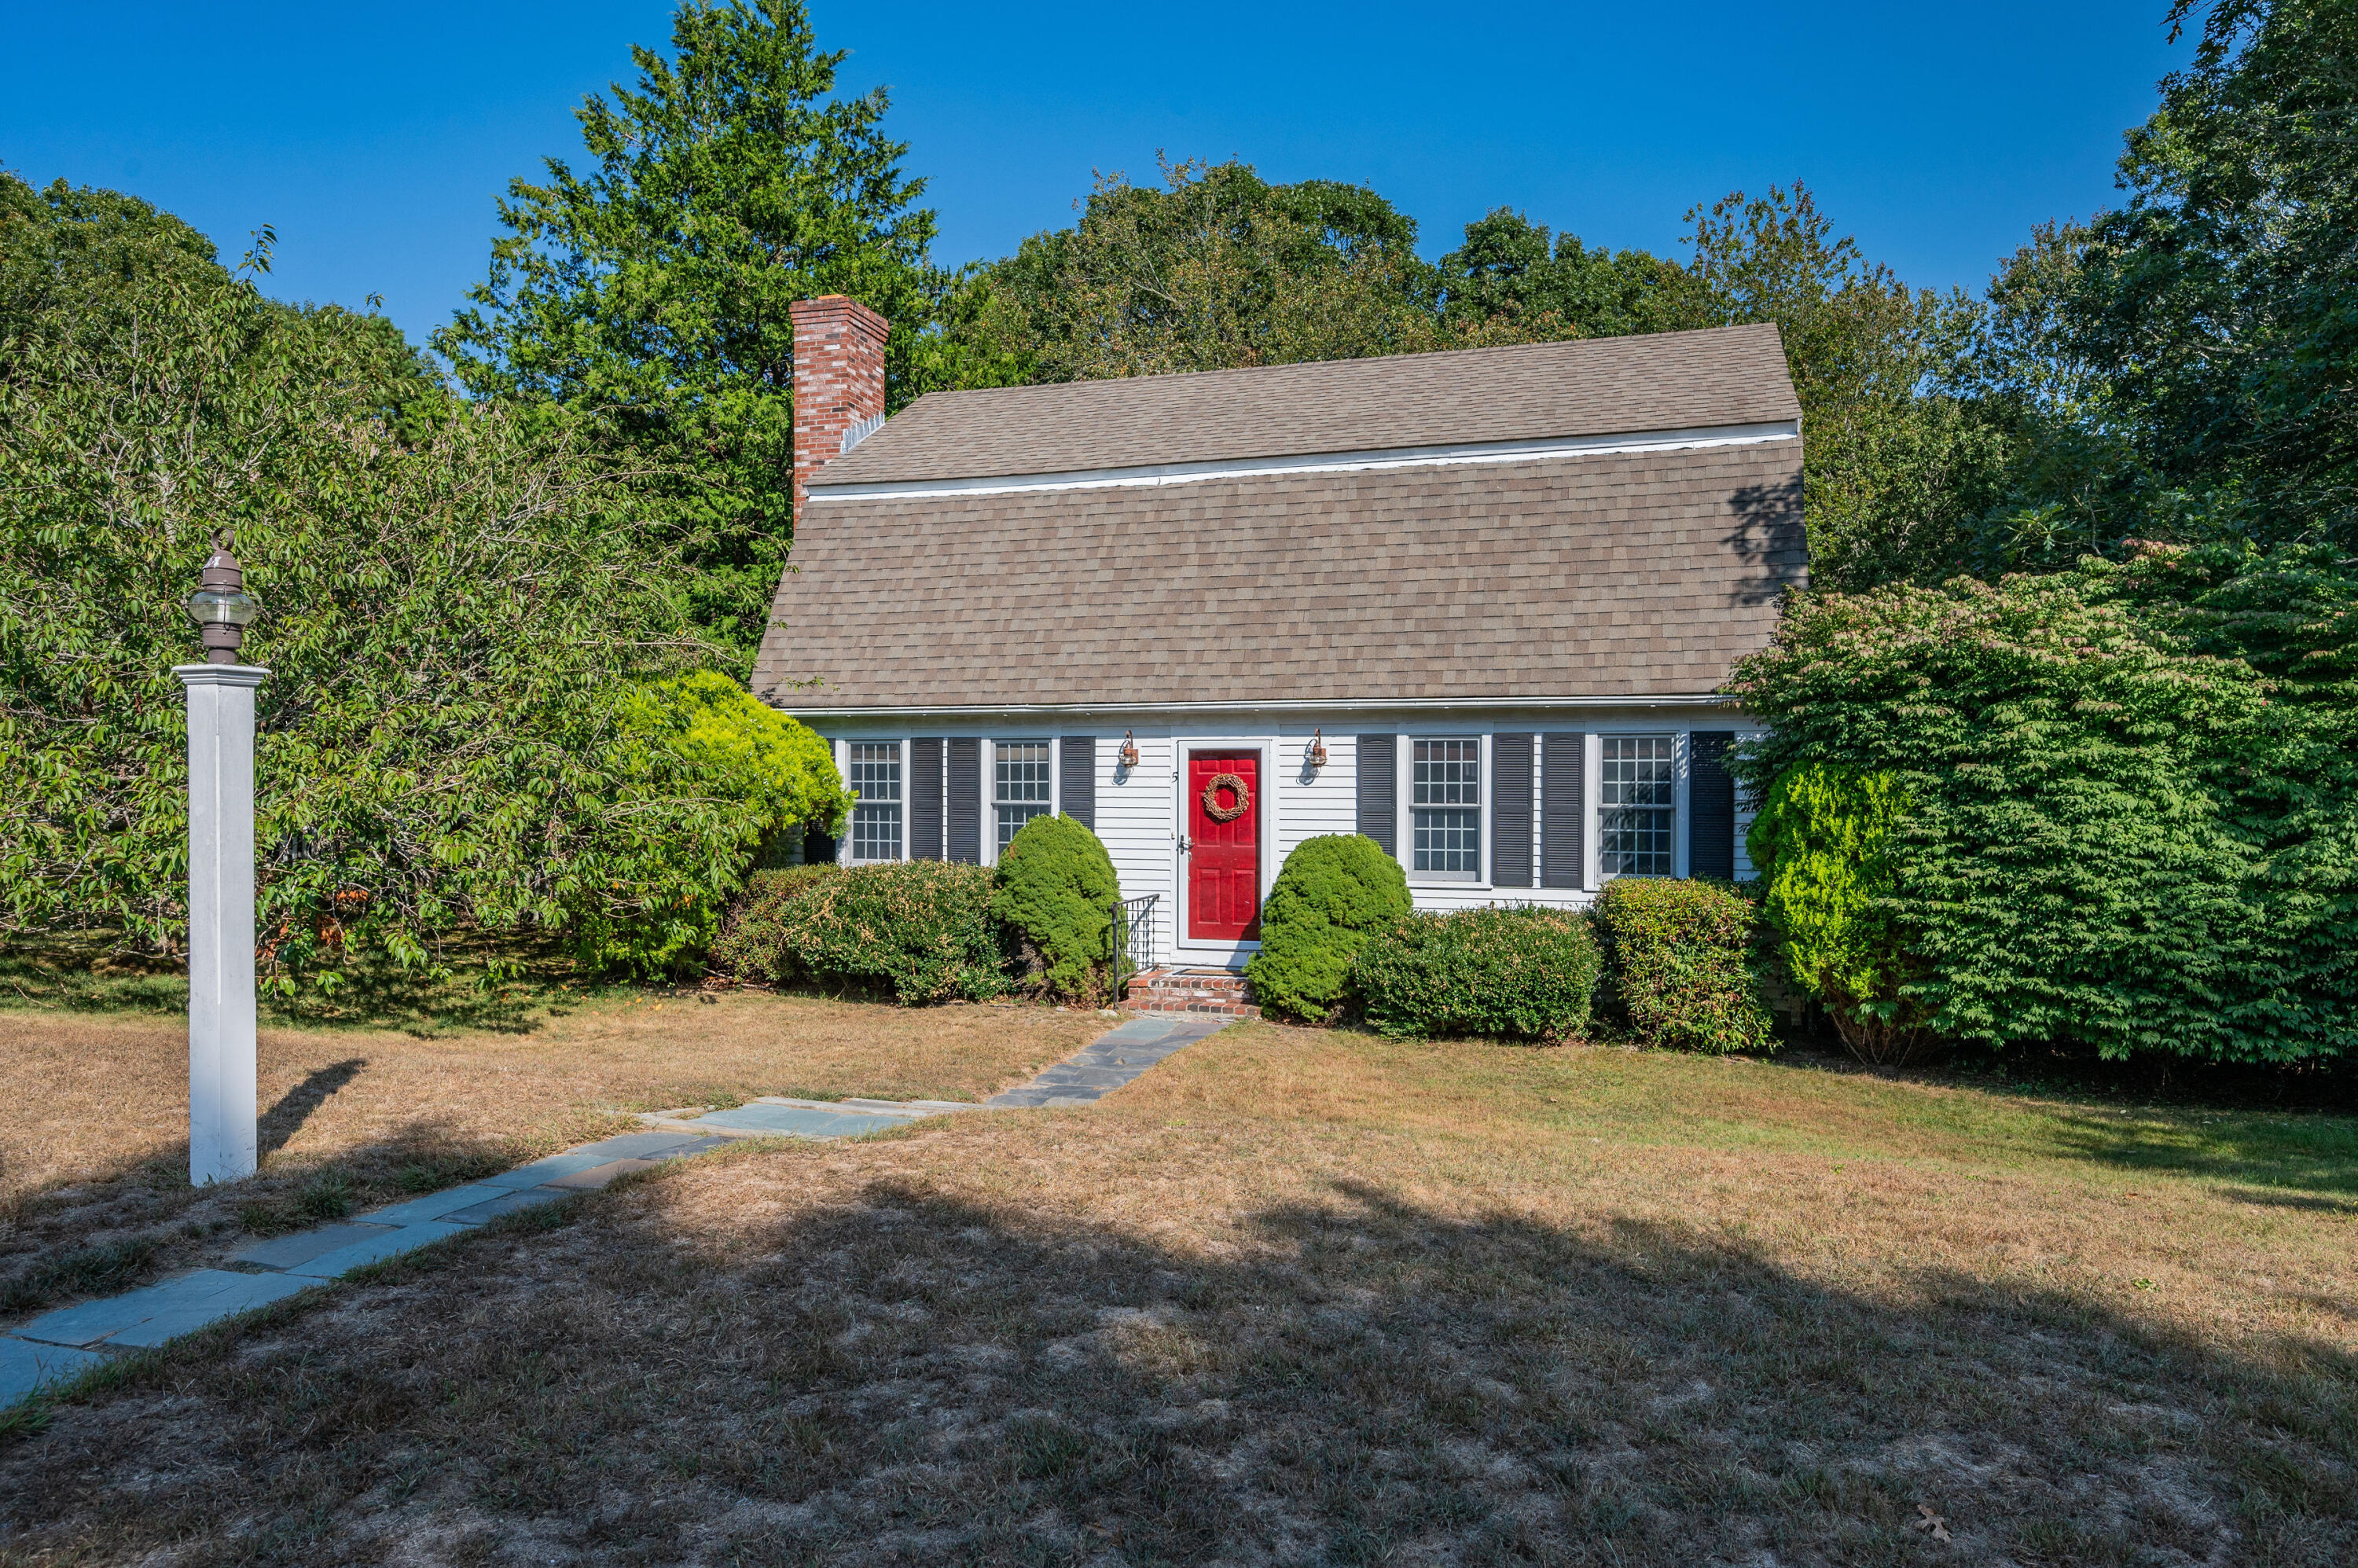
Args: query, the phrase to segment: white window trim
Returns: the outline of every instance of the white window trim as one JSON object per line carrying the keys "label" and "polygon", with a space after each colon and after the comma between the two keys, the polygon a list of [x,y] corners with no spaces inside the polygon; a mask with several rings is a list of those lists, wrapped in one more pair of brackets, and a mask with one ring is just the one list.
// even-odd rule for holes
{"label": "white window trim", "polygon": [[997,864],[997,842],[995,782],[995,742],[990,737],[982,737],[978,745],[979,762],[977,783],[979,798],[978,806],[979,843],[979,862],[988,868]]}
{"label": "white window trim", "polygon": [[[849,789],[849,740],[838,738],[831,742],[833,757],[838,778]],[[844,831],[836,838],[835,860],[838,865],[848,868],[854,863],[851,859],[851,825],[848,818],[844,824]]]}
{"label": "white window trim", "polygon": [[[1000,742],[985,737],[980,745],[981,762],[979,783],[980,795],[979,816],[982,827],[981,863],[989,867],[998,864],[998,801],[996,792],[996,750]],[[1049,751],[1050,814],[1060,813],[1061,795],[1058,767],[1060,742],[1055,736],[1011,736],[1009,743],[1047,744]]]}
{"label": "white window trim", "polygon": [[1530,809],[1531,832],[1530,859],[1531,872],[1530,888],[1534,892],[1540,891],[1544,881],[1544,806],[1545,734],[1535,729],[1531,737],[1531,777]]}
{"label": "white window trim", "polygon": [[894,863],[909,860],[911,742],[907,737],[848,737],[838,741],[838,773],[849,788],[849,751],[855,745],[890,745],[895,748],[895,762],[900,778],[899,828],[892,857],[885,860],[860,860],[855,858],[857,801],[839,848],[838,861],[847,866]]}
{"label": "white window trim", "polygon": [[1688,732],[1654,727],[1628,726],[1590,732],[1587,748],[1588,773],[1585,803],[1587,830],[1585,854],[1593,888],[1600,891],[1605,883],[1624,875],[1650,875],[1653,873],[1602,873],[1601,827],[1602,745],[1605,739],[1668,738],[1671,742],[1672,798],[1671,822],[1672,880],[1687,877],[1687,814],[1689,807],[1686,771]]}
{"label": "white window trim", "polygon": [[1682,730],[1672,733],[1673,810],[1671,827],[1671,856],[1674,878],[1684,879],[1691,876],[1690,848],[1693,836],[1690,814],[1690,731]]}
{"label": "white window trim", "polygon": [[1584,734],[1582,748],[1583,856],[1582,890],[1593,893],[1600,892],[1603,884],[1601,871],[1601,771],[1602,734],[1592,728]]}
{"label": "white window trim", "polygon": [[[1492,856],[1495,836],[1492,830],[1492,732],[1463,726],[1400,730],[1394,736],[1395,767],[1395,854],[1411,888],[1487,892],[1493,888]],[[1414,871],[1413,746],[1418,740],[1456,740],[1476,739],[1479,768],[1477,819],[1481,840],[1479,874],[1474,879],[1444,877]]]}

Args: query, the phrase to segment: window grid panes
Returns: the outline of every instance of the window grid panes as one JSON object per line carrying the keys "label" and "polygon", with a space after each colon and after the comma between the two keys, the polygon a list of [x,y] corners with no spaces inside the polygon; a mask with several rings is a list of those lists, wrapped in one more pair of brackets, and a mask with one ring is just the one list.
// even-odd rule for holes
{"label": "window grid panes", "polygon": [[1673,874],[1673,743],[1671,736],[1606,737],[1602,739],[1599,813],[1600,870],[1605,876],[1628,875],[1670,876]]}
{"label": "window grid panes", "polygon": [[849,745],[849,784],[859,795],[853,811],[850,856],[855,862],[898,860],[901,854],[903,808],[900,745],[896,742],[856,742]]}
{"label": "window grid panes", "polygon": [[1045,741],[1013,741],[994,744],[994,794],[998,849],[1003,853],[1023,825],[1036,816],[1047,815],[1051,810],[1050,745]]}
{"label": "window grid panes", "polygon": [[1412,752],[1412,869],[1421,875],[1451,880],[1479,881],[1481,870],[1480,742],[1476,738],[1415,741]]}

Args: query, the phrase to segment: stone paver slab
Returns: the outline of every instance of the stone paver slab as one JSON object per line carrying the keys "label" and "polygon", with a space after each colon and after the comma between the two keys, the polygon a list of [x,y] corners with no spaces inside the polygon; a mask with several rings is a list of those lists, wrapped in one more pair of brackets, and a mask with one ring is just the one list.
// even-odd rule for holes
{"label": "stone paver slab", "polygon": [[608,1162],[613,1155],[577,1151],[548,1157],[488,1178],[481,1184],[512,1189],[535,1186]]}
{"label": "stone paver slab", "polygon": [[608,1160],[625,1158],[649,1159],[660,1154],[675,1153],[681,1146],[697,1141],[692,1134],[672,1131],[621,1134],[567,1152],[575,1154],[598,1154]]}
{"label": "stone paver slab", "polygon": [[980,1108],[974,1102],[957,1102],[935,1100],[887,1101],[851,1097],[838,1103],[846,1108],[862,1110],[875,1110],[912,1116],[924,1116],[977,1109]]}
{"label": "stone paver slab", "polygon": [[1097,1087],[1109,1089],[1124,1086],[1144,1073],[1145,1067],[1100,1067],[1067,1065],[1045,1070],[1032,1080],[1034,1086],[1065,1086]]}
{"label": "stone paver slab", "polygon": [[336,1249],[388,1231],[389,1227],[383,1224],[347,1223],[322,1227],[256,1243],[233,1255],[234,1260],[283,1270],[303,1263]]}
{"label": "stone paver slab", "polygon": [[18,1403],[42,1387],[65,1382],[108,1359],[103,1355],[79,1348],[38,1344],[0,1336],[0,1411]]}
{"label": "stone paver slab", "polygon": [[290,1268],[289,1276],[301,1275],[316,1279],[336,1279],[350,1271],[395,1257],[452,1236],[464,1234],[469,1227],[465,1224],[428,1221],[388,1230],[374,1237],[355,1241]]}
{"label": "stone paver slab", "polygon": [[646,1157],[652,1162],[658,1162],[689,1157],[728,1145],[736,1140],[719,1136],[696,1137],[687,1142]]}
{"label": "stone paver slab", "polygon": [[108,1345],[146,1347],[309,1287],[317,1281],[281,1274],[252,1274],[213,1270],[200,1270],[104,1301],[87,1303],[40,1315],[16,1331],[20,1337],[71,1346]]}
{"label": "stone paver slab", "polygon": [[1091,1103],[1107,1091],[1082,1087],[1052,1085],[1048,1086],[1019,1087],[994,1098],[990,1103],[995,1107],[1014,1108],[1042,1108]]}
{"label": "stone paver slab", "polygon": [[571,1191],[600,1190],[619,1176],[628,1172],[655,1168],[656,1162],[647,1159],[617,1159],[601,1165],[595,1166],[561,1177],[546,1184],[551,1188]]}
{"label": "stone paver slab", "polygon": [[457,1187],[369,1213],[362,1217],[375,1224],[401,1226],[441,1218],[451,1213],[501,1195],[511,1189],[478,1183]]}
{"label": "stone paver slab", "polygon": [[450,1212],[444,1218],[462,1227],[479,1225],[520,1210],[559,1201],[571,1195],[558,1189],[545,1186],[535,1188],[495,1190],[495,1195],[467,1208]]}
{"label": "stone paver slab", "polygon": [[712,1112],[695,1119],[697,1124],[789,1136],[821,1138],[857,1136],[903,1125],[908,1119],[868,1113],[827,1112],[802,1108],[752,1102],[736,1108]]}

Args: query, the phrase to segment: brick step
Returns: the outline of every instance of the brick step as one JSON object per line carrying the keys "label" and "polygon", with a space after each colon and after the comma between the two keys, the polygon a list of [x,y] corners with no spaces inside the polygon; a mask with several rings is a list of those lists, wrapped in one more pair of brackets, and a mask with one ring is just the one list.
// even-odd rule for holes
{"label": "brick step", "polygon": [[1122,1004],[1126,1011],[1143,1012],[1179,1012],[1248,1017],[1260,1017],[1260,1009],[1252,1002],[1249,985],[1240,972],[1218,968],[1159,967],[1130,977]]}

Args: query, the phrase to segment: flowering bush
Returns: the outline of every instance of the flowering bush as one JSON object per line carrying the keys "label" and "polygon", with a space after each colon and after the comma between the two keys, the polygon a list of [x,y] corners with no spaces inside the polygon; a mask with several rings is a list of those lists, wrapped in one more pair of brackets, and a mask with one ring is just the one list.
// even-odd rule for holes
{"label": "flowering bush", "polygon": [[1774,1049],[1771,1023],[1751,967],[1756,940],[1756,914],[1744,896],[1725,887],[1702,881],[1622,877],[1608,883],[1597,905],[1596,923],[1605,935],[1606,966],[1623,1020],[1634,1034],[1651,1044],[1714,1054]]}
{"label": "flowering bush", "polygon": [[814,981],[888,992],[905,1005],[957,1000],[978,1000],[1002,994],[1010,989],[1000,928],[990,913],[993,873],[981,866],[929,861],[914,861],[856,867],[818,881],[787,903],[780,914],[782,948]]}
{"label": "flowering bush", "polygon": [[1350,979],[1371,1027],[1390,1037],[1486,1035],[1554,1042],[1576,1035],[1587,1022],[1600,961],[1585,918],[1569,912],[1526,907],[1410,914],[1370,936],[1357,956]]}
{"label": "flowering bush", "polygon": [[712,972],[741,979],[784,982],[806,977],[786,944],[784,915],[792,903],[818,884],[842,873],[841,868],[829,862],[753,871],[745,892],[731,906],[710,952]]}
{"label": "flowering bush", "polygon": [[2110,1057],[2145,1050],[2223,1059],[2286,1061],[2345,1054],[2358,1044],[2358,576],[2327,546],[2223,546],[2151,550],[2127,566],[2091,559],[2054,576],[1796,597],[1768,650],[1740,664],[1731,689],[1775,728],[1736,762],[1747,786],[1765,791],[1811,765],[1885,776],[1908,806],[1875,850],[1779,830],[1762,840],[1771,889],[1788,877],[1787,856],[1843,854],[1874,884],[1875,966],[1932,1031],[1994,1045],[2077,1041]]}

